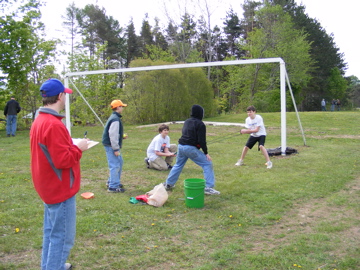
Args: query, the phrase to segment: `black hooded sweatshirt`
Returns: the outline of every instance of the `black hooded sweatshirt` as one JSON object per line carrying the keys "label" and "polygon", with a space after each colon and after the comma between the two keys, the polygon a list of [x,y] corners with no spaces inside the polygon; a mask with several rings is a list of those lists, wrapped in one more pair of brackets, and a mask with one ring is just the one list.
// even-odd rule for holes
{"label": "black hooded sweatshirt", "polygon": [[182,131],[182,135],[179,140],[179,144],[184,145],[188,145],[195,146],[199,149],[201,148],[204,154],[208,154],[206,140],[206,127],[202,120],[204,116],[204,109],[199,105],[193,105],[191,111],[191,118],[187,119],[184,124]]}

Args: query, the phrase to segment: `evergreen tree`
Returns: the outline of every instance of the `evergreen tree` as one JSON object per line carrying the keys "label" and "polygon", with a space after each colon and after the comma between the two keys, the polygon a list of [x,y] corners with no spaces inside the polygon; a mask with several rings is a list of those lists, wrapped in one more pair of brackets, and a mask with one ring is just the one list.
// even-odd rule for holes
{"label": "evergreen tree", "polygon": [[127,34],[127,60],[125,66],[128,67],[131,61],[141,56],[141,54],[139,50],[139,43],[140,41],[138,36],[136,35],[135,28],[133,21],[133,19],[132,18],[127,27],[126,36]]}
{"label": "evergreen tree", "polygon": [[142,55],[147,56],[148,56],[149,52],[147,50],[147,45],[153,45],[154,43],[153,35],[152,32],[150,24],[148,20],[148,14],[146,14],[144,19],[143,20],[141,29],[140,34],[140,46],[142,54]]}
{"label": "evergreen tree", "polygon": [[127,42],[125,38],[125,34],[123,34],[123,29],[120,25],[118,21],[111,16],[106,18],[106,30],[103,35],[102,44],[107,44],[106,51],[104,54],[104,60],[109,60],[109,68],[118,68],[123,67],[126,61],[127,53]]}
{"label": "evergreen tree", "polygon": [[343,55],[336,46],[333,35],[326,32],[326,31],[317,20],[308,16],[305,12],[305,6],[296,4],[294,0],[271,0],[273,5],[277,4],[282,6],[285,12],[287,12],[292,18],[294,22],[294,27],[299,30],[305,31],[307,34],[306,40],[311,44],[311,49],[310,51],[311,57],[315,63],[314,68],[309,72],[312,78],[308,84],[301,89],[302,100],[301,107],[302,110],[317,110],[319,101],[323,98],[332,99],[329,83],[332,81],[331,77],[333,76],[334,68],[338,69],[343,77],[344,75],[347,64],[344,62]]}
{"label": "evergreen tree", "polygon": [[83,37],[83,46],[89,49],[90,56],[95,54],[96,43],[101,42],[97,34],[97,26],[101,24],[105,19],[105,15],[103,10],[100,10],[98,6],[92,5],[85,5],[84,9],[80,9],[77,16],[78,23],[80,27],[80,32]]}
{"label": "evergreen tree", "polygon": [[[175,27],[171,24],[168,28],[168,32],[172,31],[171,33],[176,35],[172,37],[173,42],[170,43],[170,49],[174,55],[176,55],[178,62],[185,63],[189,61],[187,60],[192,54],[195,49],[196,35],[197,34],[196,29],[196,23],[191,15],[186,13],[182,16],[180,25]],[[173,30],[177,30],[176,34]]]}
{"label": "evergreen tree", "polygon": [[177,31],[178,27],[176,26],[171,22],[170,21],[166,30],[166,34],[165,37],[169,45],[174,45],[177,39]]}
{"label": "evergreen tree", "polygon": [[240,42],[240,38],[242,31],[239,17],[238,16],[233,10],[234,9],[230,9],[226,14],[226,18],[225,18],[223,30],[226,37],[226,43],[225,43],[228,49],[227,48],[226,55],[224,56],[228,56],[230,57],[235,56],[238,60],[241,56],[241,54],[238,46],[236,45]]}
{"label": "evergreen tree", "polygon": [[83,46],[89,49],[90,56],[95,55],[97,46],[98,44],[105,45],[106,43],[106,51],[103,51],[102,57],[107,68],[112,68],[122,66],[124,61],[123,59],[126,59],[126,41],[122,35],[123,29],[120,27],[119,22],[112,17],[107,17],[105,10],[96,5],[87,5],[77,13],[77,19],[80,27],[80,31],[84,39]]}
{"label": "evergreen tree", "polygon": [[331,98],[327,93],[329,88],[328,87],[329,78],[331,75],[331,70],[336,67],[343,75],[346,65],[343,59],[343,55],[341,54],[336,46],[332,35],[328,35],[325,30],[316,19],[307,18],[307,24],[303,28],[308,34],[308,41],[311,42],[311,57],[316,63],[315,68],[311,73],[312,79],[306,88],[304,88],[303,94],[304,100],[302,106],[303,110],[317,110],[318,106],[317,102],[314,101],[323,97],[327,98]]}
{"label": "evergreen tree", "polygon": [[244,40],[247,40],[248,34],[248,33],[252,32],[255,28],[259,28],[259,25],[255,17],[255,12],[261,8],[261,3],[262,2],[245,0],[244,5],[243,3],[242,7],[244,11],[243,16],[244,17],[241,21],[241,31],[242,31],[241,35]]}
{"label": "evergreen tree", "polygon": [[79,12],[79,9],[76,7],[74,2],[72,2],[66,9],[66,15],[61,17],[65,20],[63,23],[63,24],[68,31],[70,35],[71,41],[71,56],[73,55],[74,51],[75,44],[75,40],[79,31],[78,28],[76,17]]}
{"label": "evergreen tree", "polygon": [[159,26],[159,19],[157,18],[155,18],[155,26],[153,30],[154,40],[154,44],[160,48],[164,51],[166,51],[167,50],[169,46],[166,40],[166,39],[163,34],[160,27]]}

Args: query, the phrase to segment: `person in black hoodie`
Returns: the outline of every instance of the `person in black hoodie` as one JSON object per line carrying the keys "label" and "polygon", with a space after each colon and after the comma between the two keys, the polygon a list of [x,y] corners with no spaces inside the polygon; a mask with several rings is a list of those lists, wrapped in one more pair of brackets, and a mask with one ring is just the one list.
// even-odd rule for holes
{"label": "person in black hoodie", "polygon": [[182,131],[182,135],[179,141],[176,164],[174,165],[169,174],[164,185],[167,190],[174,188],[182,170],[189,158],[198,165],[202,167],[206,183],[205,194],[210,195],[218,195],[221,193],[214,189],[215,182],[215,178],[213,169],[212,160],[208,152],[206,141],[206,127],[202,120],[204,116],[204,109],[199,105],[193,105],[191,111],[191,117],[185,121]]}

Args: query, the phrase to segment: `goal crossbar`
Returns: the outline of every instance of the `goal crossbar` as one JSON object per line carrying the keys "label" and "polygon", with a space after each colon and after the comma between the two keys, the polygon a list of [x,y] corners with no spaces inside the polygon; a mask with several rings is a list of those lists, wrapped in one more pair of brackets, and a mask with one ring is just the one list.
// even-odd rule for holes
{"label": "goal crossbar", "polygon": [[[222,66],[235,65],[254,64],[275,63],[279,63],[280,67],[280,88],[281,110],[281,151],[282,155],[286,155],[286,87],[286,72],[285,63],[282,58],[266,58],[262,59],[233,60],[228,61],[206,62],[196,63],[153,66],[126,68],[103,70],[90,71],[74,72],[70,72],[65,74],[65,79],[64,83],[65,87],[69,87],[69,77],[101,74],[120,73],[126,73],[138,71],[149,71],[156,70],[173,69],[188,68],[203,67]],[[66,114],[66,126],[70,133],[71,132],[70,113],[70,100],[68,95],[66,95],[66,102],[65,106]]]}

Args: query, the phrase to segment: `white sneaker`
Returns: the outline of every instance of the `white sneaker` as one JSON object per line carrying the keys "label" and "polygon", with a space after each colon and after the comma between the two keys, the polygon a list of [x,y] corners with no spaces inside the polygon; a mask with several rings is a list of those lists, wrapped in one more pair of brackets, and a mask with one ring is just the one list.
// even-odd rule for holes
{"label": "white sneaker", "polygon": [[239,166],[244,165],[243,160],[239,159],[235,164],[235,166]]}
{"label": "white sneaker", "polygon": [[209,187],[205,187],[205,194],[208,195],[220,195],[220,192],[214,189]]}
{"label": "white sneaker", "polygon": [[272,167],[272,163],[273,162],[269,161],[265,164],[267,165],[267,169],[271,169]]}

